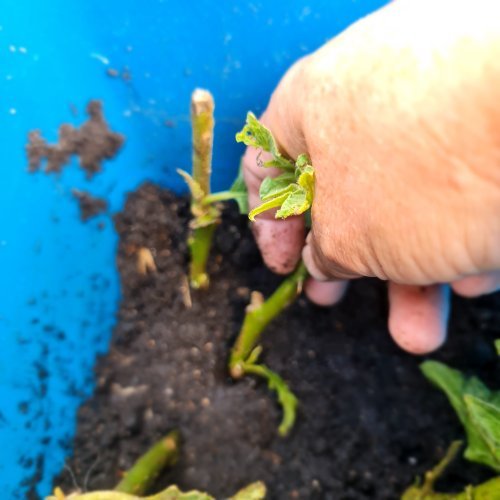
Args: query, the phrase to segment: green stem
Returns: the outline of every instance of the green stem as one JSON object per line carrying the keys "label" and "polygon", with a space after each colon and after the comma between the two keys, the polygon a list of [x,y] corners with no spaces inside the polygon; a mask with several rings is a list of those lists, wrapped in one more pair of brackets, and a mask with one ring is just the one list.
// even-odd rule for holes
{"label": "green stem", "polygon": [[243,364],[260,340],[263,331],[268,324],[284,310],[287,306],[293,302],[301,290],[302,284],[307,276],[307,271],[303,262],[300,262],[297,268],[290,276],[286,278],[270,297],[262,303],[258,304],[250,304],[247,309],[241,330],[231,353],[229,367],[231,375],[235,378],[241,377],[244,373]]}
{"label": "green stem", "polygon": [[179,443],[180,437],[178,431],[172,431],[154,445],[143,455],[139,458],[130,470],[126,472],[123,478],[113,491],[117,492],[137,495],[141,495],[146,492],[158,475],[165,467],[173,465],[178,460]]}
{"label": "green stem", "polygon": [[216,226],[216,223],[207,226],[193,229],[188,241],[188,245],[191,253],[190,272],[190,283],[193,289],[200,289],[208,287],[209,283],[209,277],[206,271],[206,268],[210,252],[211,245]]}
{"label": "green stem", "polygon": [[438,478],[443,474],[445,470],[449,465],[456,457],[462,445],[462,441],[453,441],[449,447],[445,455],[437,465],[431,470],[426,472],[423,486],[422,487],[422,492],[427,493],[425,494],[433,492],[434,485]]}
{"label": "green stem", "polygon": [[202,205],[206,206],[212,204],[216,202],[231,200],[235,199],[236,196],[235,193],[228,190],[229,191],[223,191],[207,195],[202,201]]}
{"label": "green stem", "polygon": [[[200,186],[204,198],[210,195],[210,185],[214,121],[214,100],[209,91],[197,89],[193,93],[191,99],[192,144],[193,154],[192,158],[193,164],[192,172],[194,181]],[[209,278],[206,272],[206,266],[212,242],[214,231],[217,221],[216,213],[208,206],[198,199],[192,199],[191,208],[194,219],[199,225],[193,229],[188,242],[191,254],[190,277],[190,283],[193,288],[206,288],[209,284]],[[205,223],[198,223],[206,218]]]}
{"label": "green stem", "polygon": [[467,486],[463,492],[457,493],[440,493],[434,491],[434,484],[457,455],[462,445],[462,441],[454,441],[450,446],[442,460],[432,469],[425,474],[425,478],[422,486],[414,485],[407,489],[402,496],[402,500],[492,500],[500,497],[500,477],[494,478],[486,482],[476,486]]}

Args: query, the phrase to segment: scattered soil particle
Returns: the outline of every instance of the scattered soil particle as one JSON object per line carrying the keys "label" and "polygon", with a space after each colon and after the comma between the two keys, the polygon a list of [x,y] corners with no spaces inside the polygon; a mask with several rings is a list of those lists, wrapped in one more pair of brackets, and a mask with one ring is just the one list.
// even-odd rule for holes
{"label": "scattered soil particle", "polygon": [[113,68],[110,68],[106,69],[106,74],[110,77],[115,78],[119,76],[119,71]]}
{"label": "scattered soil particle", "polygon": [[[387,333],[386,285],[373,279],[353,282],[344,301],[338,307],[321,309],[301,298],[268,327],[263,344],[265,362],[288,381],[301,402],[297,424],[288,438],[282,440],[277,434],[280,413],[274,398],[262,382],[247,378],[235,383],[226,376],[227,354],[238,330],[251,290],[260,290],[267,296],[281,280],[265,269],[245,221],[232,208],[224,211],[222,224],[217,230],[210,269],[211,285],[209,292],[192,292],[192,308],[187,309],[182,292],[187,264],[186,232],[189,216],[188,201],[146,184],[128,198],[124,211],[114,220],[120,237],[117,260],[122,282],[122,299],[110,352],[96,364],[96,393],[80,408],[73,457],[67,460],[80,485],[91,491],[115,486],[121,475],[150,445],[172,428],[180,429],[183,439],[180,461],[158,481],[157,488],[176,482],[180,487],[205,489],[222,499],[253,480],[262,479],[268,484],[271,499],[384,500],[397,499],[414,478],[434,466],[452,440],[463,436],[462,429],[443,395],[424,379],[418,368],[421,359],[398,350]],[[500,294],[473,300],[454,299],[449,342],[433,357],[469,373],[476,373],[492,387],[500,387],[499,362],[491,341],[500,334]],[[458,459],[438,486],[453,491],[488,478],[488,470]],[[132,247],[154,248],[157,272],[140,276]],[[54,482],[69,492],[73,487],[69,474],[64,470]]]}
{"label": "scattered soil particle", "polygon": [[124,137],[117,133],[110,131],[103,115],[101,102],[92,99],[87,107],[88,120],[78,129],[69,124],[64,124],[59,127],[59,142],[50,146],[43,138],[39,130],[29,131],[26,149],[29,163],[28,167],[30,172],[35,172],[40,169],[44,160],[46,160],[45,173],[58,172],[69,162],[72,155],[78,156],[80,165],[86,172],[88,179],[101,170],[101,164],[103,160],[113,158],[124,142]]}
{"label": "scattered soil particle", "polygon": [[78,202],[80,210],[80,218],[82,222],[85,222],[93,217],[105,212],[107,209],[107,203],[104,199],[92,196],[92,195],[86,192],[75,189],[71,192]]}

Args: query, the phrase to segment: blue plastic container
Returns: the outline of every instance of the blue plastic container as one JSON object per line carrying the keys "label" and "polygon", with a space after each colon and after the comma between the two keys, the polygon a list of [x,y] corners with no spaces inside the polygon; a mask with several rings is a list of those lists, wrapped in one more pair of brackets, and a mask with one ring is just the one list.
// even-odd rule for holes
{"label": "blue plastic container", "polygon": [[[121,209],[127,193],[147,179],[176,190],[184,189],[174,169],[190,167],[189,95],[196,86],[212,90],[216,101],[216,128],[214,158],[214,188],[226,188],[235,174],[242,150],[234,141],[234,134],[241,126],[248,109],[260,113],[282,74],[299,56],[306,55],[360,17],[386,3],[382,0],[252,1],[119,1],[3,0],[0,16],[0,173],[0,260],[2,267],[0,314],[0,490],[3,499],[39,498],[49,494],[52,476],[62,468],[66,454],[70,454],[77,407],[92,392],[94,358],[107,350],[119,297],[119,282],[114,259],[117,238],[109,215]],[[104,171],[89,182],[75,161],[59,175],[28,174],[25,147],[28,131],[38,128],[49,142],[55,142],[60,123],[80,124],[85,120],[84,107],[90,99],[101,99],[110,128],[127,136],[125,146],[114,160],[104,163]],[[108,199],[110,213],[82,223],[71,191],[74,187]],[[129,80],[108,76],[109,69],[131,74]]]}

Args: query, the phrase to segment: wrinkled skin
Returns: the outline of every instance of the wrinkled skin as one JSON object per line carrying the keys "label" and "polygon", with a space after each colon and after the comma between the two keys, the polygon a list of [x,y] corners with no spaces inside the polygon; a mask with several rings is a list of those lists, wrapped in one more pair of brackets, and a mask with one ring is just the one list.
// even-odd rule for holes
{"label": "wrinkled skin", "polygon": [[[301,216],[277,222],[270,213],[258,217],[253,230],[267,266],[279,273],[289,273],[302,255],[312,276],[305,289],[311,299],[321,305],[335,304],[342,297],[349,279],[370,275],[387,281],[390,302],[389,329],[396,342],[405,350],[422,355],[439,347],[445,339],[450,286],[457,293],[470,297],[495,291],[500,285],[500,61],[500,6],[487,0],[455,2],[444,0],[440,2],[400,0],[363,19],[311,55],[298,61],[283,77],[261,119],[271,129],[284,153],[293,158],[308,152],[316,171],[316,191],[312,214],[313,225],[305,246],[306,229]],[[259,203],[258,186],[271,171],[257,166],[257,151],[248,148],[244,157],[245,178],[249,188],[251,209]]]}

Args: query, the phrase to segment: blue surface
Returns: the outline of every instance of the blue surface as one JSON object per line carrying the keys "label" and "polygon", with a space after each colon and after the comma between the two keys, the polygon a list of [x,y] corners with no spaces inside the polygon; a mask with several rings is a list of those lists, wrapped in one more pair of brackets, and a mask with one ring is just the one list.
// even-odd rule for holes
{"label": "blue surface", "polygon": [[[0,260],[2,267],[0,326],[2,345],[0,352],[0,487],[4,500],[48,495],[52,476],[63,466],[65,455],[70,452],[77,407],[90,393],[94,384],[92,370],[96,355],[106,351],[119,298],[119,281],[113,258],[117,241],[109,214],[81,224],[71,190],[75,187],[109,199],[111,213],[120,210],[127,193],[147,178],[177,190],[183,189],[174,168],[190,166],[189,94],[197,85],[212,90],[216,100],[215,189],[227,187],[235,173],[241,151],[233,139],[248,110],[262,111],[275,84],[294,59],[313,50],[355,20],[386,2],[379,0],[322,0],[309,3],[296,0],[267,2],[253,1],[216,2],[203,0],[183,2],[153,0],[149,2],[87,0],[83,2],[20,0],[3,0],[0,16],[0,173]],[[102,99],[111,128],[127,136],[126,144],[116,159],[105,164],[104,172],[88,182],[75,162],[59,176],[28,175],[24,148],[27,132],[38,127],[47,140],[56,141],[58,125],[65,122],[82,123],[85,104],[92,98]],[[107,68],[130,71],[131,81],[106,76]],[[104,230],[97,230],[98,222],[105,222]]]}

